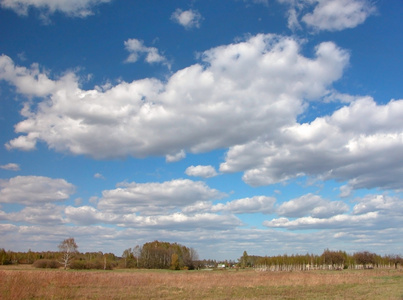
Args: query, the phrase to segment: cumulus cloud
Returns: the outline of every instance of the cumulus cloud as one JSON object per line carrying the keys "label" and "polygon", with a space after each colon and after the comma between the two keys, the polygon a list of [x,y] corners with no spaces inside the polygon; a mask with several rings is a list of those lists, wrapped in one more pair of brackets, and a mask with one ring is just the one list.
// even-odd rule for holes
{"label": "cumulus cloud", "polygon": [[198,177],[209,178],[217,176],[218,174],[213,166],[209,165],[207,166],[197,165],[199,166],[194,166],[192,165],[185,170],[185,173],[189,176],[194,176]]}
{"label": "cumulus cloud", "polygon": [[403,162],[403,129],[400,121],[403,117],[403,100],[392,101],[383,105],[378,104],[370,97],[358,99],[336,111],[331,116],[319,117],[310,123],[296,124],[292,126],[285,126],[280,130],[281,134],[275,139],[268,139],[260,138],[246,144],[231,147],[227,154],[225,162],[220,165],[220,172],[228,172],[245,171],[243,178],[245,182],[253,186],[266,185],[285,181],[300,176],[310,176],[319,178],[323,180],[334,179],[340,181],[348,181],[348,187],[343,188],[344,193],[350,189],[367,188],[401,189],[401,166]]}
{"label": "cumulus cloud", "polygon": [[379,211],[387,215],[392,216],[397,214],[401,216],[403,215],[403,209],[401,203],[401,199],[395,196],[394,197],[385,195],[368,195],[368,196],[354,200],[359,203],[353,207],[353,214],[364,214],[370,212],[375,212]]}
{"label": "cumulus cloud", "polygon": [[182,148],[179,152],[172,154],[166,154],[166,162],[170,163],[172,162],[176,162],[181,160],[185,158],[186,157],[186,153]]}
{"label": "cumulus cloud", "polygon": [[[119,238],[119,231],[114,228],[109,228],[105,226],[64,226],[60,224],[56,224],[52,226],[36,224],[34,225],[24,225],[16,226],[9,224],[0,224],[0,233],[2,236],[2,241],[8,241],[7,245],[12,249],[19,249],[18,245],[23,245],[21,249],[30,249],[40,251],[47,251],[51,249],[57,248],[57,244],[68,236],[74,236],[74,237],[82,252],[91,251],[95,247],[100,250],[102,246],[99,241],[102,240],[104,246],[111,237]],[[113,252],[113,248],[111,245],[110,252]],[[96,236],[96,240],[92,238]]]}
{"label": "cumulus cloud", "polygon": [[64,211],[68,222],[80,225],[90,225],[100,223],[106,224],[121,223],[121,215],[107,212],[103,212],[91,206],[81,206],[77,207],[67,206]]}
{"label": "cumulus cloud", "polygon": [[312,194],[308,194],[300,197],[283,203],[277,208],[276,213],[281,216],[290,217],[301,217],[309,215],[315,218],[324,218],[333,216],[341,214],[346,212],[350,209],[344,202],[338,201],[332,201],[326,200],[321,197],[317,195]]}
{"label": "cumulus cloud", "polygon": [[258,213],[269,214],[273,212],[273,206],[276,200],[274,197],[260,196],[255,196],[250,198],[246,198],[230,201],[226,203],[218,203],[212,207],[212,211],[219,211],[228,212],[236,214],[249,213]]}
{"label": "cumulus cloud", "polygon": [[[345,250],[353,252],[368,247],[378,253],[390,253],[383,246],[387,244],[395,249],[401,249],[401,243],[399,238],[402,234],[401,221],[403,214],[400,204],[401,200],[398,196],[376,195],[369,195],[355,199],[356,204],[351,213],[335,215],[328,218],[310,216],[294,219],[278,218],[263,222],[266,228],[262,229],[242,227],[243,223],[231,213],[239,210],[239,213],[260,211],[258,203],[263,203],[269,214],[275,200],[269,197],[259,196],[231,201],[220,206],[212,205],[210,200],[198,202],[205,204],[206,210],[181,211],[171,212],[162,210],[156,215],[143,215],[124,209],[113,211],[87,206],[76,207],[56,205],[52,203],[26,209],[20,212],[6,214],[0,210],[0,233],[2,240],[13,248],[22,247],[41,250],[50,249],[66,236],[74,236],[83,251],[90,251],[96,245],[104,251],[120,253],[127,248],[127,240],[136,236],[136,243],[141,244],[149,241],[151,236],[155,239],[179,242],[195,248],[202,257],[221,257],[226,258],[238,255],[249,245],[253,245],[257,255],[280,254],[285,252],[296,253],[315,253],[320,249],[339,247],[341,241],[346,244]],[[24,225],[7,224],[8,220],[20,220]],[[308,232],[296,232],[296,230],[309,230],[314,229]],[[215,213],[210,210],[213,206],[217,207]],[[219,254],[216,249],[222,249]]]}
{"label": "cumulus cloud", "polygon": [[315,58],[307,58],[300,54],[300,41],[289,37],[259,34],[244,41],[211,49],[201,55],[202,63],[193,65],[176,72],[165,82],[149,78],[119,84],[102,89],[84,90],[80,88],[79,81],[72,72],[52,81],[36,67],[29,69],[17,66],[8,56],[0,56],[0,78],[15,86],[17,91],[29,97],[36,96],[44,98],[37,104],[27,103],[21,113],[26,118],[15,126],[16,132],[22,134],[6,144],[8,149],[34,149],[37,141],[43,141],[56,151],[87,155],[96,158],[106,158],[132,156],[140,158],[155,155],[164,155],[170,158],[183,151],[198,153],[250,142],[261,136],[276,135],[281,127],[292,124],[306,106],[304,101],[317,99],[327,94],[332,83],[340,77],[349,60],[349,54],[328,41],[317,46]]}
{"label": "cumulus cloud", "polygon": [[[33,224],[48,225],[69,224],[69,226],[76,226],[111,225],[131,228],[158,229],[193,230],[198,227],[210,230],[223,230],[239,226],[243,224],[238,218],[230,214],[221,215],[211,211],[185,212],[182,208],[195,202],[206,202],[222,198],[226,195],[214,189],[209,188],[205,183],[188,180],[175,180],[159,183],[124,183],[118,184],[118,188],[114,190],[105,190],[96,207],[86,205],[77,207],[61,205],[52,202],[65,199],[69,196],[62,194],[64,187],[66,193],[71,193],[72,186],[63,181],[44,178],[21,178],[17,177],[9,181],[1,182],[0,198],[3,203],[18,203],[28,205],[18,212],[7,213],[0,210],[0,219],[4,221],[19,222],[23,224]],[[37,205],[40,201],[42,205]]]}
{"label": "cumulus cloud", "polygon": [[144,216],[133,214],[106,213],[89,206],[85,206],[81,207],[67,207],[65,211],[69,221],[81,225],[88,225],[100,223],[107,224],[109,223],[116,224],[122,227],[130,227],[154,229],[175,229],[183,231],[192,230],[195,228],[220,229],[225,229],[236,226],[242,225],[242,222],[234,216],[230,215],[221,216],[216,214],[206,213],[201,213],[190,215],[179,212],[174,213],[148,216]]}
{"label": "cumulus cloud", "polygon": [[147,183],[120,183],[117,189],[102,191],[102,197],[98,203],[98,208],[105,211],[114,212],[124,211],[133,213],[150,214],[159,214],[162,212],[174,211],[198,201],[203,201],[214,200],[222,198],[226,195],[214,189],[209,188],[205,183],[183,179],[178,179],[159,183],[155,182]]}
{"label": "cumulus cloud", "polygon": [[369,1],[365,0],[317,0],[318,3],[312,13],[305,14],[302,19],[307,25],[319,30],[339,31],[348,28],[353,28],[362,23],[372,14],[376,11],[373,5]]}
{"label": "cumulus cloud", "polygon": [[165,57],[159,53],[158,49],[154,47],[146,47],[143,41],[136,39],[129,39],[124,42],[125,48],[130,54],[125,61],[128,63],[133,63],[138,60],[140,55],[145,55],[145,61],[150,64],[157,63],[161,63],[167,65],[169,68],[170,66]]}
{"label": "cumulus cloud", "polygon": [[285,228],[293,230],[316,229],[343,228],[354,228],[365,222],[365,227],[372,227],[376,220],[379,215],[375,212],[370,212],[370,213],[354,216],[356,215],[339,215],[333,216],[329,218],[315,218],[310,216],[306,217],[299,218],[294,220],[290,220],[287,218],[282,218],[274,219],[270,221],[264,221],[263,224],[264,226],[276,228]]}
{"label": "cumulus cloud", "polygon": [[175,214],[161,216],[157,216],[139,217],[134,220],[138,227],[154,227],[180,230],[185,231],[192,231],[196,228],[203,228],[211,230],[222,230],[234,228],[234,227],[244,225],[239,219],[232,215],[221,215],[208,213],[204,213],[192,215],[188,215],[181,213],[173,213]]}
{"label": "cumulus cloud", "polygon": [[232,227],[239,226],[243,224],[239,219],[230,214],[220,215],[213,212],[203,211],[194,212],[182,210],[183,208],[195,202],[207,202],[227,196],[214,189],[209,188],[205,183],[188,180],[179,179],[160,183],[123,183],[119,184],[117,189],[103,191],[102,196],[98,203],[96,208],[91,206],[66,207],[64,211],[66,223],[81,225],[108,224],[112,224],[124,227],[132,227],[149,229],[153,228],[160,229],[169,229],[184,230],[197,228],[214,229],[227,229]]}
{"label": "cumulus cloud", "polygon": [[[301,29],[300,19],[308,26],[316,30],[340,31],[349,28],[353,28],[361,24],[370,16],[376,12],[376,9],[372,2],[368,0],[312,0],[308,1],[296,0],[278,0],[278,2],[286,4],[289,6],[288,13],[288,27],[293,30]],[[313,9],[310,13],[305,11]]]}
{"label": "cumulus cloud", "polygon": [[215,213],[220,212],[235,214],[260,213],[265,214],[269,214],[274,212],[274,204],[276,200],[274,197],[260,196],[254,196],[241,199],[232,200],[225,203],[218,203],[213,205],[212,201],[199,201],[183,208],[182,211],[186,213],[205,212],[211,212]]}
{"label": "cumulus cloud", "polygon": [[32,64],[30,68],[15,66],[13,60],[9,57],[5,55],[0,55],[0,79],[8,81],[14,85],[18,93],[20,93],[30,97],[35,96],[40,97],[44,97],[57,90],[57,83],[56,81],[49,79],[47,73],[40,69],[38,64]]}
{"label": "cumulus cloud", "polygon": [[39,1],[35,0],[0,0],[0,5],[4,8],[11,9],[20,15],[27,15],[30,8],[34,8],[39,10],[46,14],[52,14],[56,12],[60,12],[72,17],[86,17],[93,14],[93,8],[98,5],[112,1],[110,0],[43,0]]}
{"label": "cumulus cloud", "polygon": [[199,28],[202,20],[202,16],[201,15],[198,11],[194,10],[188,10],[184,11],[178,8],[175,11],[171,16],[171,20],[172,20],[181,25],[185,28],[187,29],[194,28],[194,27]]}
{"label": "cumulus cloud", "polygon": [[27,223],[30,224],[36,224],[49,225],[64,224],[65,220],[63,214],[64,207],[53,203],[45,203],[39,206],[29,206],[24,208],[20,211],[16,212],[8,213],[6,219],[13,222],[19,222],[23,224]]}
{"label": "cumulus cloud", "polygon": [[18,171],[20,170],[20,166],[18,164],[14,163],[9,163],[5,165],[1,165],[0,168],[1,169],[13,171]]}
{"label": "cumulus cloud", "polygon": [[55,179],[39,176],[19,176],[6,180],[0,180],[0,203],[16,203],[31,206],[40,204],[66,200],[75,192],[75,186],[62,179]]}
{"label": "cumulus cloud", "polygon": [[[402,200],[399,196],[377,195],[376,194],[354,199],[356,203],[351,211],[342,207],[338,214],[315,215],[315,211],[302,207],[303,212],[299,213],[295,210],[299,203],[295,204],[295,200],[287,202],[291,204],[278,210],[277,213],[280,214],[285,210],[289,213],[284,215],[295,219],[282,217],[264,221],[263,225],[272,228],[284,228],[292,230],[319,229],[333,229],[337,230],[344,229],[349,229],[351,234],[357,238],[359,232],[364,232],[367,237],[371,235],[367,231],[371,230],[386,231],[392,228],[395,230],[400,227],[403,211],[400,204]],[[335,237],[344,239],[349,233],[344,230],[336,234]]]}

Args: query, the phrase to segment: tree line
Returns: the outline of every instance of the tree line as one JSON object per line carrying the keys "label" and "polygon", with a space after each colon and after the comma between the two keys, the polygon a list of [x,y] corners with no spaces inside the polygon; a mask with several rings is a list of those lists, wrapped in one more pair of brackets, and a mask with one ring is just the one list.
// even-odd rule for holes
{"label": "tree line", "polygon": [[273,256],[260,256],[248,255],[245,250],[243,254],[239,259],[238,265],[243,268],[251,267],[260,268],[266,267],[267,269],[278,270],[303,269],[313,269],[317,268],[338,269],[358,268],[359,267],[366,268],[389,267],[397,268],[403,265],[403,258],[398,255],[386,255],[382,256],[368,251],[357,252],[352,254],[348,254],[344,251],[332,251],[326,248],[321,255],[310,254],[300,255],[286,255],[288,254]]}
{"label": "tree line", "polygon": [[109,270],[117,267],[124,268],[173,269],[171,270],[194,269],[197,265],[198,254],[196,250],[177,243],[173,243],[157,241],[149,242],[141,246],[137,246],[124,250],[121,257],[118,257],[112,253],[92,252],[80,253],[74,238],[69,238],[62,241],[58,246],[59,251],[34,252],[30,250],[27,252],[19,252],[7,251],[3,248],[0,249],[0,265],[17,264],[32,264],[36,267],[41,268],[58,268],[60,267],[74,269],[100,269]]}
{"label": "tree line", "polygon": [[326,248],[321,255],[312,254],[298,255],[256,256],[249,255],[245,250],[237,262],[228,260],[222,262],[213,260],[199,260],[198,254],[196,250],[177,243],[162,242],[157,240],[133,247],[125,249],[120,257],[112,253],[92,252],[82,253],[78,251],[78,246],[73,238],[67,238],[58,245],[59,251],[49,251],[35,252],[30,250],[23,252],[6,251],[4,248],[0,248],[0,265],[17,264],[32,264],[36,267],[43,268],[98,269],[109,270],[115,268],[139,268],[154,269],[191,270],[197,268],[233,267],[240,268],[259,268],[269,270],[289,270],[298,269],[302,270],[324,268],[328,269],[367,268],[385,267],[396,268],[403,265],[403,258],[398,255],[380,255],[366,251],[349,254],[344,251],[332,251]]}

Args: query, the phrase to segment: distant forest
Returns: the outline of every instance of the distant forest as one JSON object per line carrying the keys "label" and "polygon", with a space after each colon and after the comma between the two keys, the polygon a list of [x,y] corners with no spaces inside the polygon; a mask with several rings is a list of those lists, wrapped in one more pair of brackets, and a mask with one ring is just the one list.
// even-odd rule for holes
{"label": "distant forest", "polygon": [[73,237],[60,242],[59,251],[49,251],[35,252],[30,250],[26,252],[16,252],[0,248],[0,265],[21,264],[31,264],[35,267],[40,268],[91,269],[101,269],[108,270],[116,268],[137,268],[156,269],[189,270],[205,268],[211,269],[216,268],[222,269],[229,268],[253,268],[261,270],[270,271],[308,270],[323,269],[331,269],[335,270],[365,268],[403,268],[403,258],[399,255],[380,255],[366,251],[348,254],[344,251],[332,251],[327,249],[320,255],[313,254],[297,255],[258,256],[249,255],[245,250],[237,261],[226,260],[222,261],[199,259],[197,251],[177,243],[155,241],[124,250],[120,257],[112,253],[92,252],[80,253]]}
{"label": "distant forest", "polygon": [[73,269],[100,269],[109,270],[115,268],[136,268],[159,269],[171,269],[175,270],[188,269],[193,269],[198,266],[198,257],[197,253],[194,249],[175,243],[164,242],[156,241],[124,250],[121,257],[117,256],[113,253],[91,252],[82,253],[78,251],[78,247],[73,238],[69,238],[61,242],[58,247],[60,251],[49,251],[35,252],[30,250],[27,252],[21,252],[7,251],[3,248],[0,249],[0,265],[19,264],[32,264],[36,267],[41,268],[57,268],[61,267]]}
{"label": "distant forest", "polygon": [[252,267],[264,270],[280,271],[301,270],[328,269],[338,270],[347,269],[385,268],[397,268],[403,266],[403,258],[399,255],[386,255],[382,256],[377,254],[366,251],[361,252],[357,252],[353,254],[348,254],[344,251],[332,251],[327,249],[320,255],[309,254],[301,255],[293,255],[263,256],[251,256],[245,251],[239,261],[239,267]]}

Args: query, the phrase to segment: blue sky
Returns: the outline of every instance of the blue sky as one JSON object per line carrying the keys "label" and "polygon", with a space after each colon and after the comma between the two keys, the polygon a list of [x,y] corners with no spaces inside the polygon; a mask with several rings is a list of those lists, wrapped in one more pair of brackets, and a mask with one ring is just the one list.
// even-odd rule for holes
{"label": "blue sky", "polygon": [[17,251],[55,250],[62,239],[74,237],[81,251],[100,251],[121,254],[124,249],[155,240],[177,242],[196,249],[201,258],[237,259],[245,250],[254,255],[322,253],[325,248],[350,252],[366,250],[383,254],[403,254],[402,236],[403,120],[403,60],[402,1],[308,0],[136,1],[108,0],[0,0],[0,223],[1,247]]}

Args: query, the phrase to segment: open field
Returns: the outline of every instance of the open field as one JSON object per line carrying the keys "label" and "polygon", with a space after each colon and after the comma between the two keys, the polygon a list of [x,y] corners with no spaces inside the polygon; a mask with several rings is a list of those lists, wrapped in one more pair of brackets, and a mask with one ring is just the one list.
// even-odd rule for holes
{"label": "open field", "polygon": [[52,270],[36,269],[29,266],[6,267],[1,266],[0,271],[0,299],[403,299],[403,270],[387,270],[383,269],[363,270],[325,271],[290,272],[258,272],[253,270],[193,271],[137,270],[91,271]]}

